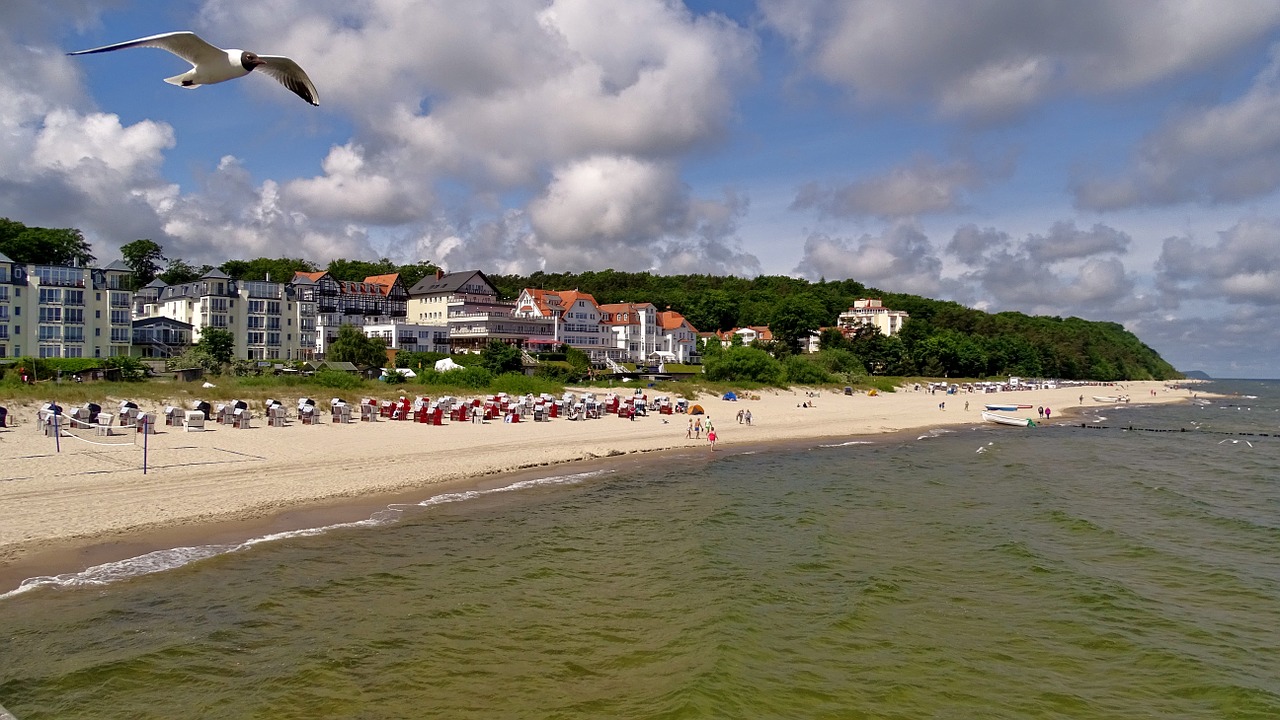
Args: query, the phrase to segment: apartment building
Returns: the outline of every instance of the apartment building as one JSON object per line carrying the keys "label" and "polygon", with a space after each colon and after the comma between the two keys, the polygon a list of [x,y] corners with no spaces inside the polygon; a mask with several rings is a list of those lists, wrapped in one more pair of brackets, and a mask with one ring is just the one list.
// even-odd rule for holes
{"label": "apartment building", "polygon": [[853,306],[838,316],[837,327],[844,329],[852,329],[863,325],[875,327],[882,334],[888,336],[894,335],[901,331],[903,325],[909,317],[909,313],[884,307],[880,299],[864,299],[857,299]]}
{"label": "apartment building", "polygon": [[553,319],[528,315],[516,317],[516,303],[499,300],[497,289],[480,270],[472,270],[453,273],[438,272],[433,276],[425,277],[409,289],[408,312],[410,318],[420,323],[434,324],[444,321],[447,325],[452,352],[479,352],[494,340],[521,347],[533,344],[554,343],[554,324]]}
{"label": "apartment building", "polygon": [[[274,282],[238,281],[215,269],[193,282],[169,286],[157,281],[140,291],[134,306],[135,321],[165,318],[190,326],[191,343],[198,342],[208,328],[218,328],[230,331],[235,340],[234,352],[237,358],[260,361],[309,359],[315,350],[303,328],[307,319],[314,324],[314,309],[298,300],[296,290],[290,285]],[[173,329],[181,330],[182,325],[171,325]],[[139,323],[142,329],[150,326],[146,323]]]}
{"label": "apartment building", "polygon": [[584,352],[593,363],[603,363],[606,358],[617,360],[623,357],[623,351],[616,347],[611,327],[602,323],[603,313],[592,295],[577,291],[552,291],[540,289],[525,288],[515,303],[515,316],[523,318],[551,319],[553,344],[566,344]]}
{"label": "apartment building", "polygon": [[0,358],[27,355],[50,358],[112,357],[129,354],[132,335],[130,312],[130,269],[118,260],[102,268],[87,268],[16,263],[0,253]]}
{"label": "apartment building", "polygon": [[671,310],[658,312],[658,322],[661,328],[660,350],[673,356],[676,362],[683,364],[700,363],[701,357],[697,350],[699,334],[696,328],[692,326],[684,316],[677,312]]}
{"label": "apartment building", "polygon": [[439,328],[424,327],[408,322],[406,308],[408,293],[397,273],[368,277],[362,281],[346,281],[335,279],[326,271],[296,273],[291,284],[298,300],[315,310],[312,321],[301,326],[306,337],[311,340],[312,357],[324,358],[330,344],[337,339],[340,327],[345,324],[358,326],[368,335],[388,339],[388,347],[418,350],[419,332],[431,333]]}
{"label": "apartment building", "polygon": [[601,321],[609,327],[613,335],[613,346],[624,353],[623,359],[629,362],[643,363],[656,351],[662,350],[662,329],[658,319],[658,309],[651,303],[613,303],[599,306],[603,316]]}

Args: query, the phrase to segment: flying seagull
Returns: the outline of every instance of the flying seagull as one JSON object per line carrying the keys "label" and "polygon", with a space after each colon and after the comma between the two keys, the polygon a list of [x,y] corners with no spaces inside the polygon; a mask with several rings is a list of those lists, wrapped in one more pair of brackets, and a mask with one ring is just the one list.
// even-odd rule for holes
{"label": "flying seagull", "polygon": [[185,73],[164,79],[168,83],[188,88],[218,83],[245,76],[256,68],[279,82],[313,106],[318,106],[318,91],[300,66],[288,57],[256,54],[238,49],[225,50],[208,43],[190,30],[160,34],[86,50],[68,53],[68,55],[80,55],[105,52],[136,47],[149,47],[163,49],[190,62],[193,67]]}

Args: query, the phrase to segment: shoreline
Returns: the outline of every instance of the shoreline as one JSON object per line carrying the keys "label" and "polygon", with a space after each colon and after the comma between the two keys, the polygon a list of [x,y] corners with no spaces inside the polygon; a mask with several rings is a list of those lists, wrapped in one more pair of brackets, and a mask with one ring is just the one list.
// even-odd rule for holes
{"label": "shoreline", "polygon": [[[1123,384],[998,393],[945,395],[907,390],[876,396],[777,390],[735,402],[704,396],[692,401],[704,406],[720,437],[713,455],[706,441],[683,438],[689,416],[653,414],[630,422],[610,415],[582,422],[460,423],[437,427],[401,421],[313,426],[264,427],[261,418],[247,431],[218,425],[201,434],[166,427],[148,439],[148,474],[141,474],[141,448],[118,437],[108,446],[63,438],[62,452],[51,453],[53,442],[34,428],[34,406],[16,410],[21,426],[0,434],[0,516],[8,519],[0,528],[0,595],[15,589],[27,578],[63,574],[175,547],[242,542],[256,537],[363,520],[393,504],[415,504],[438,494],[501,487],[520,481],[657,462],[706,462],[714,457],[765,448],[810,447],[828,438],[863,438],[876,442],[938,428],[983,425],[980,412],[986,402],[1056,406],[1050,424],[1116,405],[1093,403],[1088,392],[1124,392],[1135,406],[1186,401],[1199,392],[1195,388],[1167,389],[1162,381]],[[736,411],[751,409],[753,425],[738,424]]]}

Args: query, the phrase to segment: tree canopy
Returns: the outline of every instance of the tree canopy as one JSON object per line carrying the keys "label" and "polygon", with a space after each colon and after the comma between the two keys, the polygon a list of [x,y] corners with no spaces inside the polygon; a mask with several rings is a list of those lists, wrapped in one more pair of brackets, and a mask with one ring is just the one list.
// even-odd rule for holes
{"label": "tree canopy", "polygon": [[328,360],[353,363],[358,367],[382,367],[387,365],[386,344],[381,338],[369,338],[357,326],[344,324],[340,326],[337,338],[329,346],[326,356]]}
{"label": "tree canopy", "polygon": [[77,265],[83,267],[91,266],[96,260],[87,241],[79,230],[70,228],[57,229],[51,228],[29,227],[20,222],[0,217],[0,252],[14,262],[47,265]]}
{"label": "tree canopy", "polygon": [[134,288],[140,288],[144,287],[158,276],[161,269],[160,262],[165,260],[161,246],[150,239],[139,239],[121,246],[121,253],[124,261],[133,271]]}

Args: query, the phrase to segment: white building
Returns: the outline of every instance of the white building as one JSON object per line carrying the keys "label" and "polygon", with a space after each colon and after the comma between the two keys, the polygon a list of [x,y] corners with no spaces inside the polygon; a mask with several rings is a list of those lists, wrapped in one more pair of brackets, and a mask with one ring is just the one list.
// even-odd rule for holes
{"label": "white building", "polygon": [[689,364],[700,359],[697,352],[698,332],[679,312],[669,311],[658,312],[658,319],[662,330],[661,343],[660,349],[673,355],[677,363],[684,364]]}
{"label": "white building", "polygon": [[308,359],[312,353],[311,338],[302,331],[302,319],[308,315],[291,285],[272,282],[238,281],[215,269],[193,282],[169,286],[154,282],[138,294],[133,313],[135,320],[162,317],[191,325],[191,342],[199,342],[207,328],[228,330],[234,339],[234,353],[237,358],[260,361]]}
{"label": "white building", "polygon": [[493,340],[520,347],[529,345],[554,343],[554,319],[529,315],[516,317],[516,303],[499,300],[496,288],[481,271],[474,270],[447,274],[440,271],[419,281],[408,292],[407,310],[409,318],[421,323],[435,324],[443,320],[448,324],[451,351],[476,352],[482,350]]}
{"label": "white building", "polygon": [[900,332],[904,323],[909,317],[908,312],[884,308],[880,299],[858,299],[851,308],[839,315],[837,323],[838,327],[851,329],[861,325],[868,325],[876,328],[882,335],[891,336]]}
{"label": "white building", "polygon": [[17,264],[0,253],[0,358],[26,355],[70,358],[91,357],[100,358],[130,354],[132,331],[130,279],[131,270],[118,260],[102,268]]}
{"label": "white building", "polygon": [[603,314],[602,321],[612,330],[614,347],[623,352],[627,362],[644,363],[653,352],[667,349],[662,346],[662,329],[658,319],[658,309],[651,303],[615,303],[598,306]]}
{"label": "white building", "polygon": [[566,344],[586,353],[592,362],[603,362],[604,358],[620,359],[623,354],[615,345],[613,332],[610,326],[602,323],[603,313],[592,295],[576,291],[553,291],[525,288],[517,300],[514,313],[516,317],[548,319],[552,320],[552,339],[555,344]]}

